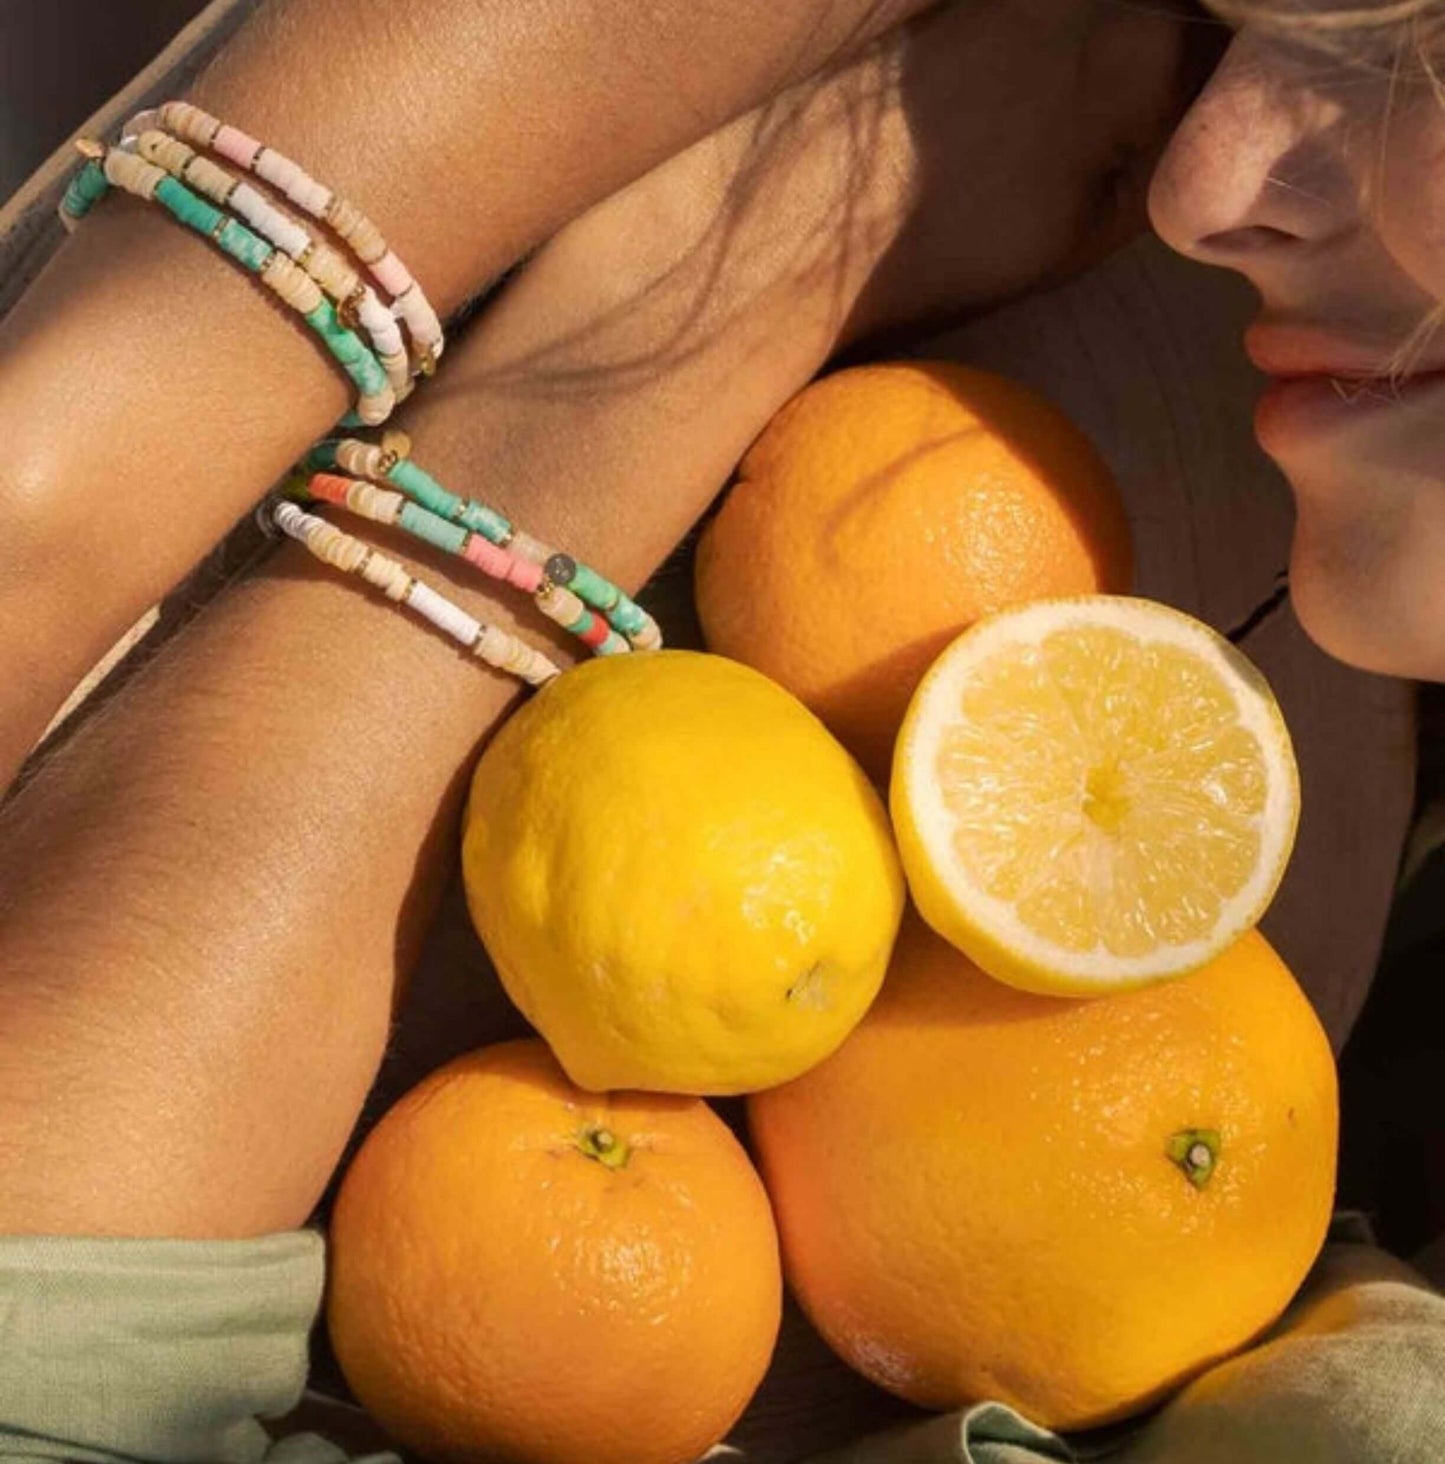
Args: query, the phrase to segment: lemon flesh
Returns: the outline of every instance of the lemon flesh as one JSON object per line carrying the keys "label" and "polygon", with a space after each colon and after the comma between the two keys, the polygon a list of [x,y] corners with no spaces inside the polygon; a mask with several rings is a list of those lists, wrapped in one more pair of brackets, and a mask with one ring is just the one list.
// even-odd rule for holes
{"label": "lemon flesh", "polygon": [[937,661],[915,694],[898,742],[891,795],[893,817],[913,897],[927,922],[996,978],[1039,992],[1087,996],[1196,970],[1258,921],[1277,887],[1292,847],[1300,803],[1297,770],[1284,720],[1261,674],[1232,646],[1205,625],[1165,606],[1138,599],[1102,596],[1037,603],[989,618],[963,634]]}
{"label": "lemon flesh", "polygon": [[573,1082],[592,1091],[625,1088],[714,1095],[748,1092],[790,1080],[831,1054],[866,1012],[882,981],[902,911],[905,888],[883,803],[851,758],[803,704],[760,673],[719,656],[669,651],[596,659],[550,684],[507,723],[482,757],[474,778],[462,845],[468,907],[509,995],[550,1045]]}

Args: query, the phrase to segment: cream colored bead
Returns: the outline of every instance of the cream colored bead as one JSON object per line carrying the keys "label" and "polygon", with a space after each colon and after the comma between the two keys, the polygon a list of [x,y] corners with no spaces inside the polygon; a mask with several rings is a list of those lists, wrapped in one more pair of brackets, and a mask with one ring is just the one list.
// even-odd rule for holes
{"label": "cream colored bead", "polygon": [[350,234],[360,221],[362,217],[360,210],[348,200],[334,193],[325,210],[324,219],[341,237],[349,239]]}
{"label": "cream colored bead", "polygon": [[413,583],[412,577],[402,564],[373,550],[359,572],[365,580],[383,591],[389,599],[399,603],[406,599]]}
{"label": "cream colored bead", "polygon": [[356,416],[367,426],[378,426],[389,418],[396,405],[396,397],[394,391],[388,383],[382,390],[374,394],[359,397],[355,405]]}
{"label": "cream colored bead", "polygon": [[360,276],[334,248],[319,240],[306,261],[306,268],[311,275],[334,300],[346,300],[361,286]]}
{"label": "cream colored bead", "polygon": [[393,490],[382,488],[373,483],[358,480],[353,482],[347,491],[346,499],[348,507],[364,517],[389,525],[394,525],[400,517],[402,507],[406,501],[402,494]]}
{"label": "cream colored bead", "polygon": [[167,176],[165,171],[135,154],[115,148],[108,151],[103,165],[107,179],[114,185],[148,200],[153,199],[156,188]]}
{"label": "cream colored bead", "polygon": [[533,685],[540,685],[560,674],[560,668],[547,657],[516,637],[489,625],[484,627],[481,635],[473,647],[474,653],[490,665],[515,675]]}
{"label": "cream colored bead", "polygon": [[169,132],[175,134],[199,148],[209,148],[221,126],[220,120],[193,104],[182,101],[171,101],[164,104],[160,110],[161,125]]}
{"label": "cream colored bead", "polygon": [[358,439],[343,439],[337,444],[336,453],[337,464],[346,472],[354,476],[374,479],[384,477],[379,465],[383,449],[375,444],[367,443]]}
{"label": "cream colored bead", "polygon": [[190,161],[180,170],[180,175],[185,182],[218,204],[225,205],[240,180],[210,159],[199,154],[192,153]]}
{"label": "cream colored bead", "polygon": [[387,245],[378,228],[364,215],[358,215],[358,221],[346,236],[348,242],[358,257],[366,264],[374,264],[387,253]]}
{"label": "cream colored bead", "polygon": [[323,298],[320,286],[287,256],[274,249],[260,271],[262,280],[286,303],[303,315],[308,314],[319,306]]}
{"label": "cream colored bead", "polygon": [[565,627],[576,622],[588,607],[573,591],[546,581],[536,596],[539,606],[547,616]]}
{"label": "cream colored bead", "polygon": [[183,141],[157,129],[152,129],[139,134],[136,146],[140,156],[174,174],[180,174],[192,159],[197,157],[195,150]]}

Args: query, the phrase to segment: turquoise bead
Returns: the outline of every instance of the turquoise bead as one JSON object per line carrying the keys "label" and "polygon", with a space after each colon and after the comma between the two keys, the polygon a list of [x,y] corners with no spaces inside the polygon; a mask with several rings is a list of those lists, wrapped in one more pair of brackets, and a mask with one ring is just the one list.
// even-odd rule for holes
{"label": "turquoise bead", "polygon": [[569,587],[582,599],[596,608],[606,611],[611,610],[617,603],[620,597],[620,591],[608,581],[584,564],[578,563]]}
{"label": "turquoise bead", "polygon": [[273,252],[273,245],[234,219],[228,219],[222,228],[217,241],[224,251],[254,274],[259,272]]}
{"label": "turquoise bead", "polygon": [[166,177],[157,184],[154,197],[182,223],[204,235],[210,236],[226,218],[222,212],[174,178]]}
{"label": "turquoise bead", "polygon": [[403,459],[397,463],[388,475],[389,481],[423,507],[449,523],[480,534],[493,543],[503,543],[511,533],[510,522],[498,512],[452,493],[410,459]]}
{"label": "turquoise bead", "polygon": [[306,457],[306,466],[314,471],[329,471],[338,467],[338,457],[339,439],[322,439],[312,446]]}
{"label": "turquoise bead", "polygon": [[460,517],[463,501],[447,490],[433,478],[409,459],[399,460],[388,474],[389,481],[425,508],[445,519],[455,521]]}
{"label": "turquoise bead", "polygon": [[110,185],[99,162],[90,159],[70,181],[60,206],[68,216],[75,219],[81,218],[109,191]]}
{"label": "turquoise bead", "polygon": [[364,396],[378,394],[388,385],[385,372],[376,357],[353,331],[341,324],[331,301],[324,297],[304,318],[318,335]]}
{"label": "turquoise bead", "polygon": [[412,502],[406,502],[402,508],[399,521],[401,526],[419,538],[453,554],[460,555],[469,537],[468,530]]}
{"label": "turquoise bead", "polygon": [[485,506],[469,500],[463,507],[461,522],[473,531],[480,534],[494,544],[502,545],[508,541],[512,533],[512,525],[503,515]]}

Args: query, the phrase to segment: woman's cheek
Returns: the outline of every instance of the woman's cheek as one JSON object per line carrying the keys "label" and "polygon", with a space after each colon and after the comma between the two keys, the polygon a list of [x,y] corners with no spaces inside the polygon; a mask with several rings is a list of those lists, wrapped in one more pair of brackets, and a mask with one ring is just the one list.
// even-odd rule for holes
{"label": "woman's cheek", "polygon": [[1445,303],[1445,101],[1431,93],[1427,96],[1415,95],[1389,108],[1375,151],[1379,191],[1370,201],[1380,239],[1403,271],[1433,299]]}

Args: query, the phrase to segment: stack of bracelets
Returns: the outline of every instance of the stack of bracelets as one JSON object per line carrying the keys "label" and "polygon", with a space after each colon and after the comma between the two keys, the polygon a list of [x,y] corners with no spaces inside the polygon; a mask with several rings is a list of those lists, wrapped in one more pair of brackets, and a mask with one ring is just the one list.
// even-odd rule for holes
{"label": "stack of bracelets", "polygon": [[[58,211],[69,229],[114,187],[160,206],[254,276],[303,319],[353,382],[358,400],[340,426],[379,425],[408,396],[419,378],[432,375],[444,346],[443,326],[423,290],[366,214],[281,154],[188,102],[172,101],[132,118],[114,147],[87,139],[76,144],[86,161],[65,192]],[[410,460],[406,436],[390,432],[379,446],[349,437],[322,440],[313,448],[283,497],[262,506],[262,525],[294,539],[327,565],[359,576],[427,619],[487,663],[537,686],[559,674],[555,662],[508,632],[484,624],[411,575],[407,568],[300,505],[327,503],[410,534],[469,561],[486,575],[529,592],[542,612],[601,656],[659,647],[662,639],[655,620],[599,573],[514,527],[502,514],[474,500],[456,496]],[[355,260],[326,240],[251,178],[256,178],[329,230]]]}

